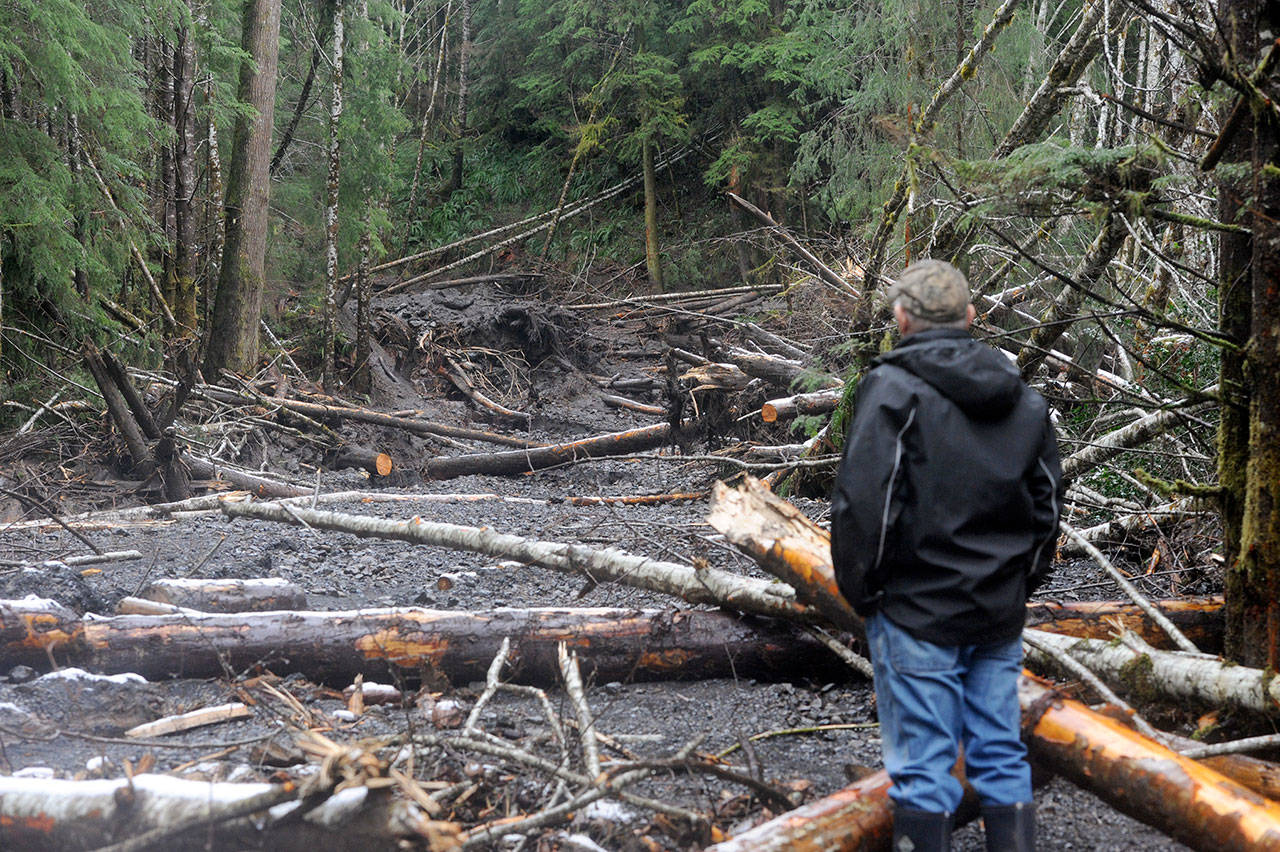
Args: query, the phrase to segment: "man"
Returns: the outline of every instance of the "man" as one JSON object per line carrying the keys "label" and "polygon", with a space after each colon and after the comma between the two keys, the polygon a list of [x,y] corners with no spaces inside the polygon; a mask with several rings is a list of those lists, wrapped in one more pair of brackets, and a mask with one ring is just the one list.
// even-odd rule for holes
{"label": "man", "polygon": [[832,499],[832,556],[841,593],[865,620],[873,662],[885,765],[894,782],[894,851],[949,850],[954,811],[962,798],[962,785],[950,774],[963,742],[965,774],[981,800],[989,851],[1034,849],[1034,807],[1016,690],[1021,667],[1021,634],[1027,597],[1046,579],[1055,547],[1062,490],[1058,450],[1044,399],[1024,384],[1010,360],[967,333],[975,314],[964,275],[948,263],[930,260],[911,265],[888,292],[902,339],[892,351],[879,357],[860,383],[854,417]]}

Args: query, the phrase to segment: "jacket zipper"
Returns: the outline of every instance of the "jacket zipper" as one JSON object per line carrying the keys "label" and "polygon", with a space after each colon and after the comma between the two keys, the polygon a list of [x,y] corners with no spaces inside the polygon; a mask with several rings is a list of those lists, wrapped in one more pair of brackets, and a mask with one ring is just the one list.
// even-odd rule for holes
{"label": "jacket zipper", "polygon": [[893,490],[900,467],[903,450],[903,436],[913,422],[917,409],[913,407],[906,421],[897,434],[896,441],[894,462],[887,488],[882,513],[880,534],[876,559],[872,569],[872,573],[878,571],[883,555],[886,541]]}

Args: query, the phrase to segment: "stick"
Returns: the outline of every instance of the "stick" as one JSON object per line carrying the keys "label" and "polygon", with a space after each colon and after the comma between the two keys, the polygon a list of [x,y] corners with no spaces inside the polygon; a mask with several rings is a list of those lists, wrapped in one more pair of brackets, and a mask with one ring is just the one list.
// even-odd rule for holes
{"label": "stick", "polygon": [[855,296],[859,294],[841,276],[824,263],[792,236],[788,230],[774,220],[769,214],[732,192],[726,192],[730,199],[779,235],[785,243],[817,270],[819,278],[839,293],[846,296]]}
{"label": "stick", "polygon": [[244,703],[233,702],[166,717],[136,726],[125,731],[123,736],[134,738],[154,737],[191,730],[195,728],[237,719],[251,717],[254,713]]}
{"label": "stick", "polygon": [[1065,535],[1088,554],[1093,561],[1102,567],[1120,587],[1143,611],[1154,622],[1159,625],[1182,650],[1199,654],[1198,648],[1162,613],[1152,605],[1148,599],[1119,572],[1115,567],[1096,547],[1081,536],[1078,532],[1065,522],[1061,522],[1060,526]]}
{"label": "stick", "polygon": [[582,679],[578,666],[577,655],[568,653],[566,645],[563,641],[558,644],[557,651],[558,663],[567,693],[574,707],[577,720],[580,739],[582,743],[587,772],[593,783],[598,783],[600,775],[600,764],[594,719],[584,693]]}

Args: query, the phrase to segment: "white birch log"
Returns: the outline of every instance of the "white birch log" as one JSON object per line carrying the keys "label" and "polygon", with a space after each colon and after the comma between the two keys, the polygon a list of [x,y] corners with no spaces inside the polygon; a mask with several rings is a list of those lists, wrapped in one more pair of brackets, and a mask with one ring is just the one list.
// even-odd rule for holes
{"label": "white birch log", "polygon": [[[1074,479],[1095,468],[1125,451],[1147,442],[1183,422],[1183,413],[1194,413],[1211,405],[1211,400],[1187,405],[1176,404],[1167,409],[1153,412],[1105,435],[1063,460],[1062,465],[1063,476],[1068,479]],[[1215,394],[1218,386],[1214,384],[1204,389],[1203,394]]]}
{"label": "white birch log", "polygon": [[1191,701],[1217,707],[1225,706],[1274,718],[1280,715],[1280,682],[1264,670],[1228,663],[1214,656],[1157,650],[1129,634],[1123,643],[1084,639],[1029,629],[1026,632],[1039,643],[1058,649],[1125,692],[1152,695],[1175,701]]}
{"label": "white birch log", "polygon": [[350,533],[360,537],[392,539],[418,544],[435,545],[494,556],[567,573],[584,574],[597,581],[610,580],[680,598],[688,602],[728,606],[740,611],[785,618],[813,620],[809,609],[796,602],[791,587],[753,578],[747,578],[711,567],[694,567],[635,555],[611,548],[599,550],[585,546],[536,540],[480,528],[425,521],[420,518],[399,521],[325,511],[297,509],[269,503],[224,502],[221,509],[229,518],[245,517]]}

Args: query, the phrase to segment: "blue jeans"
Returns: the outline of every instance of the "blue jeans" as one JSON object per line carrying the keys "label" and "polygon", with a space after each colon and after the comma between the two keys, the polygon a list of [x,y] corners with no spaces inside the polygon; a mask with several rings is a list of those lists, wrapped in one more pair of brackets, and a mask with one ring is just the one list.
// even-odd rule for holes
{"label": "blue jeans", "polygon": [[962,797],[962,785],[950,774],[963,741],[966,775],[984,805],[1005,805],[1032,801],[1030,771],[1020,733],[1020,711],[1017,694],[1022,652],[1020,639],[983,645],[943,646],[917,639],[878,612],[865,622],[871,650],[884,762],[894,783],[889,795],[898,806],[934,812],[954,812]]}

